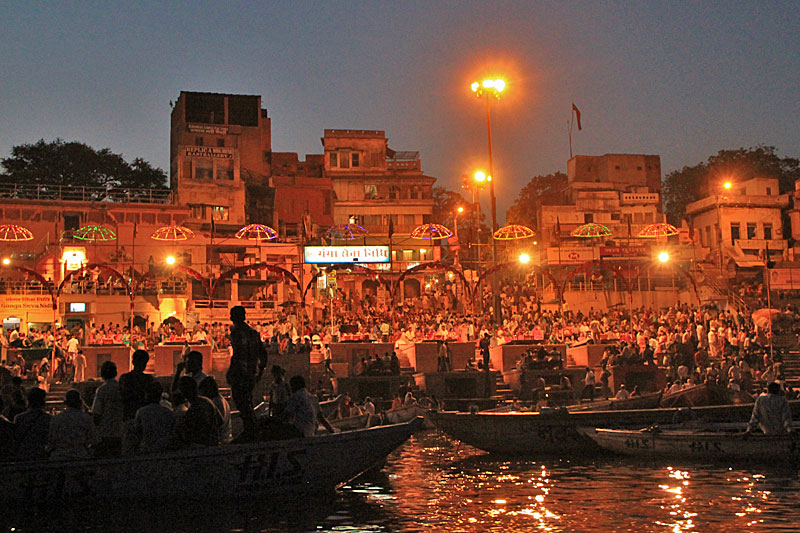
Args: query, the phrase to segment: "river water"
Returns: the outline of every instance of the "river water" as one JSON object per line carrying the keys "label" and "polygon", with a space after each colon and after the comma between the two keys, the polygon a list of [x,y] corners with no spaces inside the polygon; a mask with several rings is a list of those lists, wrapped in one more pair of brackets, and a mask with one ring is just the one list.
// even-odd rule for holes
{"label": "river water", "polygon": [[800,531],[800,475],[794,467],[726,466],[695,463],[656,462],[609,456],[589,459],[566,459],[508,458],[489,455],[432,431],[419,434],[391,455],[382,471],[360,479],[337,492],[291,502],[247,502],[240,505],[167,501],[143,509],[124,505],[99,508],[90,504],[54,510],[19,513],[2,520],[6,531],[156,531],[241,532],[277,531],[368,532],[421,531],[453,532],[588,531]]}

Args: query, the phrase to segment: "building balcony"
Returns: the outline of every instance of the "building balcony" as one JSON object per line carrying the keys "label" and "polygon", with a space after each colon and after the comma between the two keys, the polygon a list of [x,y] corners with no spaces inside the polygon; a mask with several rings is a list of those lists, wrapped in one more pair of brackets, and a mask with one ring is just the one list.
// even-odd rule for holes
{"label": "building balcony", "polygon": [[691,215],[698,214],[704,211],[713,210],[718,206],[721,208],[729,207],[748,208],[770,208],[781,209],[787,207],[789,203],[788,195],[778,195],[770,196],[762,195],[758,196],[754,195],[738,195],[722,194],[718,196],[709,196],[688,204],[686,207],[686,213]]}
{"label": "building balcony", "polygon": [[0,199],[44,201],[104,202],[158,204],[173,204],[173,192],[169,189],[139,189],[104,187],[78,187],[57,185],[0,183]]}
{"label": "building balcony", "polygon": [[623,193],[622,195],[621,202],[623,205],[640,204],[661,204],[660,194],[656,193]]}
{"label": "building balcony", "polygon": [[733,242],[742,250],[764,250],[768,247],[772,251],[783,250],[787,248],[787,241],[782,239],[772,239],[768,240],[762,239],[738,239]]}

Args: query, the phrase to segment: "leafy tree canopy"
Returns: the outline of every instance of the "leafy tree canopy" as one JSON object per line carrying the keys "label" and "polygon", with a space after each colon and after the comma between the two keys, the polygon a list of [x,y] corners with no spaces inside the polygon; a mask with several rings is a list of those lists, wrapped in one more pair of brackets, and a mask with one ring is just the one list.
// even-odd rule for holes
{"label": "leafy tree canopy", "polygon": [[66,142],[60,139],[50,142],[41,139],[37,143],[14,146],[11,151],[11,156],[0,160],[0,181],[21,184],[37,184],[96,187],[151,188],[161,188],[167,186],[167,175],[162,169],[151,166],[149,162],[137,157],[130,163],[126,162],[120,154],[113,153],[107,148],[96,150],[85,144],[76,141]]}
{"label": "leafy tree canopy", "polygon": [[539,231],[537,216],[540,206],[557,203],[562,200],[564,190],[567,186],[567,176],[562,171],[551,174],[540,176],[534,176],[521,190],[518,197],[506,213],[506,219],[509,224],[521,224]]}
{"label": "leafy tree canopy", "polygon": [[685,215],[685,207],[689,203],[711,194],[715,194],[725,181],[743,182],[755,177],[769,177],[778,179],[780,192],[784,193],[794,189],[794,182],[800,175],[800,160],[793,158],[782,158],[777,155],[775,146],[758,146],[749,148],[741,148],[734,150],[721,150],[706,161],[693,166],[674,171],[665,176],[662,191],[666,215],[669,222],[678,225]]}

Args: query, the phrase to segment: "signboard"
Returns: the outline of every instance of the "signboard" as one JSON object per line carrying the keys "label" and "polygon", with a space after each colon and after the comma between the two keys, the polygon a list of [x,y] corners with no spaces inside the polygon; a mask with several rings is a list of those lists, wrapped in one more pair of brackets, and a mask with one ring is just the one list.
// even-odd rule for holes
{"label": "signboard", "polygon": [[547,261],[549,265],[564,265],[585,263],[600,258],[595,256],[595,248],[591,247],[560,247],[551,247],[547,249]]}
{"label": "signboard", "polygon": [[0,312],[17,311],[25,310],[29,311],[42,310],[53,310],[52,298],[48,295],[4,295],[0,297]]}
{"label": "signboard", "polygon": [[188,131],[195,133],[211,134],[220,135],[228,135],[228,126],[222,126],[203,124],[196,124],[192,123],[187,125]]}
{"label": "signboard", "polygon": [[650,247],[645,245],[636,245],[632,246],[600,246],[600,257],[617,258],[622,258],[626,259],[631,258],[648,257],[650,253]]}
{"label": "signboard", "polygon": [[770,287],[772,290],[787,289],[800,289],[800,269],[782,268],[776,268],[769,271],[770,277]]}
{"label": "signboard", "polygon": [[306,246],[304,249],[304,263],[309,264],[355,263],[390,263],[389,246]]}
{"label": "signboard", "polygon": [[192,157],[218,158],[223,159],[233,159],[234,154],[234,150],[229,148],[194,146],[187,146],[185,149],[185,155]]}

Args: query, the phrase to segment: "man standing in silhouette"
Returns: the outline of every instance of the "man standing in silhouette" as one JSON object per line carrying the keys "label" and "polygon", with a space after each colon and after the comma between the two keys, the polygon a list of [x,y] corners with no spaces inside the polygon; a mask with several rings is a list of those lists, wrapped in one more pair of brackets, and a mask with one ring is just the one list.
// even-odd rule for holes
{"label": "man standing in silhouette", "polygon": [[245,322],[245,309],[241,306],[233,306],[230,311],[230,317],[233,324],[230,330],[230,338],[232,350],[232,356],[226,378],[231,389],[232,398],[240,414],[243,424],[243,431],[238,440],[242,442],[253,440],[255,436],[255,417],[253,409],[252,395],[256,382],[260,379],[267,364],[267,353],[260,338],[260,334]]}

